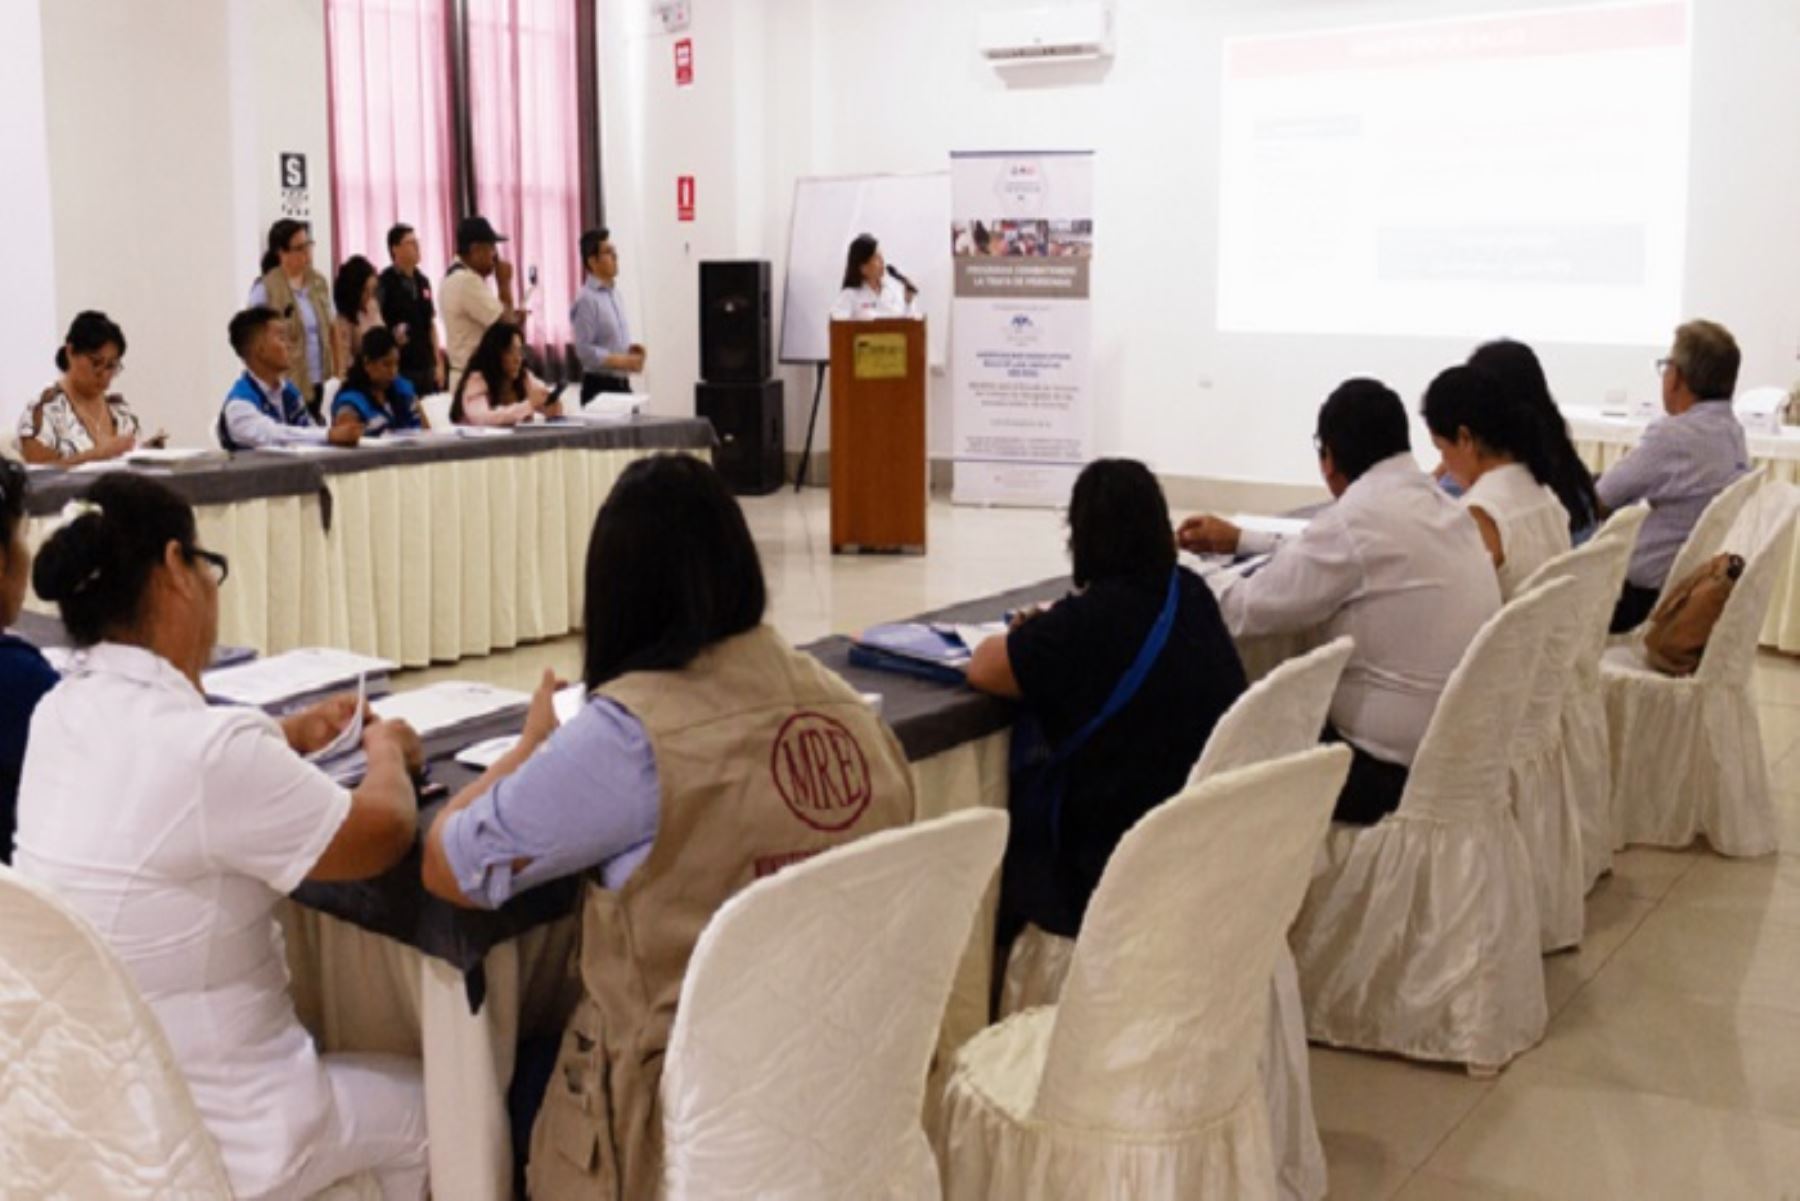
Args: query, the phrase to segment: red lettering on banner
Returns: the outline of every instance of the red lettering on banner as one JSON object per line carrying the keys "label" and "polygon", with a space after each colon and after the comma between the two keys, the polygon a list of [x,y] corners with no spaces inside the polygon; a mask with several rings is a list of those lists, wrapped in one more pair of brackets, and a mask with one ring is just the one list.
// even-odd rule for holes
{"label": "red lettering on banner", "polygon": [[675,82],[678,87],[692,86],[694,80],[693,47],[692,38],[681,38],[674,43]]}
{"label": "red lettering on banner", "polygon": [[781,728],[771,749],[770,764],[774,785],[793,814],[804,823],[818,830],[837,831],[855,824],[872,800],[872,779],[865,754],[853,735],[839,722],[818,712],[802,711],[791,716]]}

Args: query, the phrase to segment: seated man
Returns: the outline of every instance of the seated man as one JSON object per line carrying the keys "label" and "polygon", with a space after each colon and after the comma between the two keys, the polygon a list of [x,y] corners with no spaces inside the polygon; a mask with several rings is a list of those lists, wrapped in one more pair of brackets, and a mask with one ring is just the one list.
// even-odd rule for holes
{"label": "seated man", "polygon": [[235,315],[229,326],[230,343],[247,368],[227,394],[217,425],[219,442],[226,450],[235,451],[296,444],[356,446],[363,429],[353,410],[338,412],[329,429],[319,426],[308,410],[302,393],[288,378],[291,348],[280,315],[266,306],[254,306]]}
{"label": "seated man", "polygon": [[1645,500],[1652,508],[1640,531],[1610,628],[1617,634],[1636,628],[1649,616],[1679,550],[1711,499],[1750,468],[1744,432],[1730,405],[1742,356],[1729,331],[1711,321],[1693,321],[1678,327],[1670,354],[1659,361],[1663,407],[1668,416],[1650,425],[1637,446],[1596,481],[1600,502],[1606,512]]}
{"label": "seated man", "polygon": [[[1348,634],[1356,643],[1332,702],[1326,739],[1350,744],[1355,759],[1333,816],[1338,821],[1370,825],[1398,807],[1411,763],[1447,681],[1479,629],[1501,606],[1496,575],[1474,519],[1421,469],[1411,455],[1407,415],[1398,395],[1377,381],[1357,378],[1340,385],[1320,407],[1315,438],[1322,476],[1337,502],[1321,512],[1300,536],[1281,545],[1261,570],[1230,582],[1219,598],[1227,626],[1237,639],[1316,630],[1327,640]],[[1269,538],[1213,517],[1196,517],[1183,524],[1179,537],[1182,548],[1199,553],[1258,553],[1272,549]]]}

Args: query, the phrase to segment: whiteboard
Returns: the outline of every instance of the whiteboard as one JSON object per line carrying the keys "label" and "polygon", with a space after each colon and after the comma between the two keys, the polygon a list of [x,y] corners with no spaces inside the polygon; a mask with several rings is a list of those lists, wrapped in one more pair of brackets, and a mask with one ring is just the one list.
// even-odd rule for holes
{"label": "whiteboard", "polygon": [[847,250],[855,235],[866,232],[876,236],[886,261],[902,270],[920,289],[920,302],[928,324],[928,363],[940,367],[944,364],[952,284],[950,181],[947,172],[923,174],[796,179],[784,289],[780,357],[783,363],[822,363],[829,359],[829,312],[841,288]]}

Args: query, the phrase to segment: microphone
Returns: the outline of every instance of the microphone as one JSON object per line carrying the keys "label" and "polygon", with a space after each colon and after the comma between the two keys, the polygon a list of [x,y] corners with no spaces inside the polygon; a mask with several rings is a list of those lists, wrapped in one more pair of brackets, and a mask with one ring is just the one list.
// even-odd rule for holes
{"label": "microphone", "polygon": [[885,267],[888,275],[915,292],[919,291],[916,285],[894,266],[890,264]]}

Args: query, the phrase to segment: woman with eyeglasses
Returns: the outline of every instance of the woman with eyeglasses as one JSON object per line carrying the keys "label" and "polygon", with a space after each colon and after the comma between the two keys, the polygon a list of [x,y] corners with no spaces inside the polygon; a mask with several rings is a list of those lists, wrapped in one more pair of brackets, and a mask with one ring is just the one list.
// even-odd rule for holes
{"label": "woman with eyeglasses", "polygon": [[58,681],[54,670],[35,646],[3,631],[18,620],[30,577],[32,557],[24,536],[28,474],[17,462],[0,458],[0,863],[10,863],[18,785],[32,715],[39,701]]}
{"label": "woman with eyeglasses", "polygon": [[43,883],[84,916],[119,957],[165,1033],[203,1122],[218,1144],[234,1197],[307,1198],[359,1172],[374,1172],[388,1201],[426,1195],[426,1140],[418,1064],[394,1057],[321,1055],[295,1016],[275,907],[304,880],[353,880],[377,876],[397,864],[414,844],[417,815],[410,773],[421,764],[419,738],[402,724],[369,719],[363,732],[368,774],[351,792],[302,758],[327,745],[356,711],[355,697],[336,698],[278,722],[256,709],[207,705],[200,677],[213,653],[226,560],[198,545],[194,511],[182,498],[152,478],[121,473],[103,476],[41,548],[32,575],[38,594],[56,603],[75,649],[66,676],[36,707],[19,790],[14,870]]}
{"label": "woman with eyeglasses", "polygon": [[268,233],[267,249],[261,261],[262,276],[251,287],[246,307],[265,306],[275,311],[285,322],[292,362],[290,377],[316,416],[322,402],[324,381],[340,376],[346,364],[338,356],[338,343],[332,332],[334,308],[329,280],[313,267],[313,242],[308,225],[292,218],[275,221]]}
{"label": "woman with eyeglasses", "polygon": [[16,434],[21,454],[27,463],[69,467],[128,454],[139,445],[161,445],[163,435],[141,440],[140,423],[122,396],[108,391],[122,371],[126,342],[122,329],[102,312],[84,310],[75,317],[55,360],[60,376],[20,417]]}

